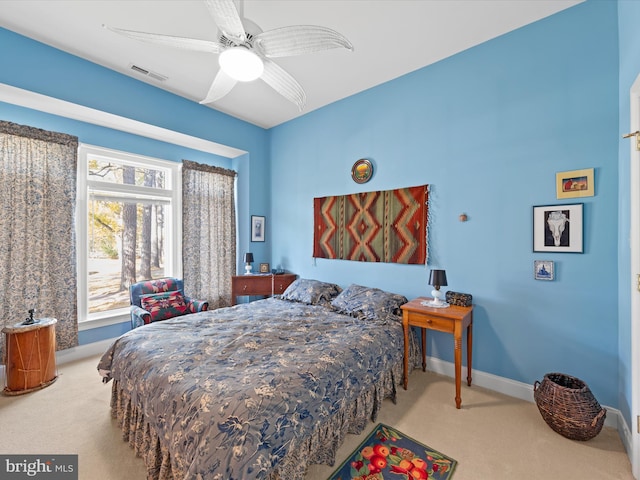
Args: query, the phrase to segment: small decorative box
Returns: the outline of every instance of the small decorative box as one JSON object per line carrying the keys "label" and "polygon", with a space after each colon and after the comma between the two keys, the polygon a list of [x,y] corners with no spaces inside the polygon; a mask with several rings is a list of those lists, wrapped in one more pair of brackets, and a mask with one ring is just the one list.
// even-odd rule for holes
{"label": "small decorative box", "polygon": [[446,302],[452,305],[461,306],[472,306],[472,295],[458,292],[450,291],[446,291]]}

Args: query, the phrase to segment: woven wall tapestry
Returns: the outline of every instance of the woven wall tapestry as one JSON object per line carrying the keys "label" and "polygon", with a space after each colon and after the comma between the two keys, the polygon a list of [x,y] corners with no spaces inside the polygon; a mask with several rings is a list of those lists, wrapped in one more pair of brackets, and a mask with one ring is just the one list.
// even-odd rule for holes
{"label": "woven wall tapestry", "polygon": [[314,247],[313,256],[317,258],[340,259],[360,261],[413,264],[425,264],[427,259],[428,185],[383,191],[367,192],[346,195],[314,198]]}

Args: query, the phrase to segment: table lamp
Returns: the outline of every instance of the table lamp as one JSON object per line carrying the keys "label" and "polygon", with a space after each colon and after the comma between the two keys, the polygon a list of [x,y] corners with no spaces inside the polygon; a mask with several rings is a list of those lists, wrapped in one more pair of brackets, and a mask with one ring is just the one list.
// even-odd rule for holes
{"label": "table lamp", "polygon": [[432,269],[430,272],[429,281],[428,283],[434,287],[434,288],[431,292],[433,299],[432,301],[428,301],[422,302],[424,305],[432,307],[441,308],[449,307],[449,304],[443,301],[443,294],[440,290],[440,286],[447,286],[447,281],[446,274],[445,270]]}
{"label": "table lamp", "polygon": [[245,275],[249,275],[251,274],[252,266],[251,264],[254,260],[253,254],[249,252],[245,253],[244,257],[245,267]]}

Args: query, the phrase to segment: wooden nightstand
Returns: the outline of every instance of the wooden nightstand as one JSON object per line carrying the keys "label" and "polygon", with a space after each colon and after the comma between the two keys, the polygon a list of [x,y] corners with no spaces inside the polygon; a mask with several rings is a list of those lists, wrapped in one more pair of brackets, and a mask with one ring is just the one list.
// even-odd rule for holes
{"label": "wooden nightstand", "polygon": [[465,307],[451,305],[445,308],[438,308],[422,305],[422,302],[432,300],[425,297],[419,297],[401,306],[403,313],[404,347],[404,389],[408,388],[409,335],[410,327],[414,326],[421,328],[422,358],[423,371],[426,371],[426,329],[450,333],[454,335],[454,349],[456,394],[455,398],[456,408],[460,409],[461,401],[461,387],[462,341],[463,329],[467,329],[467,384],[471,387],[472,357],[472,342],[473,306]]}
{"label": "wooden nightstand", "polygon": [[286,289],[298,276],[294,274],[252,274],[250,275],[241,275],[232,277],[232,305],[236,305],[237,301],[237,296],[249,296],[253,295],[266,296],[278,294],[282,294]]}

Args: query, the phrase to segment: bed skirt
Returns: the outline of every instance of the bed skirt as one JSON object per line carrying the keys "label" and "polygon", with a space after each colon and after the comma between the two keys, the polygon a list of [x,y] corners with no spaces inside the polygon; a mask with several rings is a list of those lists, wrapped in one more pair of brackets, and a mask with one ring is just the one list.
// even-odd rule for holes
{"label": "bed skirt", "polygon": [[[278,463],[267,478],[269,480],[303,480],[309,464],[321,464],[334,465],[337,451],[344,441],[346,434],[361,434],[370,420],[375,422],[383,401],[388,397],[395,403],[397,390],[403,381],[403,359],[400,355],[400,360],[380,376],[377,382],[365,389],[357,399],[347,402],[330,418],[319,424],[311,435],[300,439],[299,443],[290,445],[288,452]],[[166,446],[170,441],[162,441],[162,436],[145,418],[143,405],[135,404],[124,388],[120,388],[119,382],[114,378],[112,387],[111,414],[122,430],[124,439],[145,462],[148,480],[175,480],[182,479],[180,472],[173,472],[170,452]],[[410,370],[421,364],[421,357],[416,337],[411,335]],[[193,480],[208,480],[203,478]]]}

